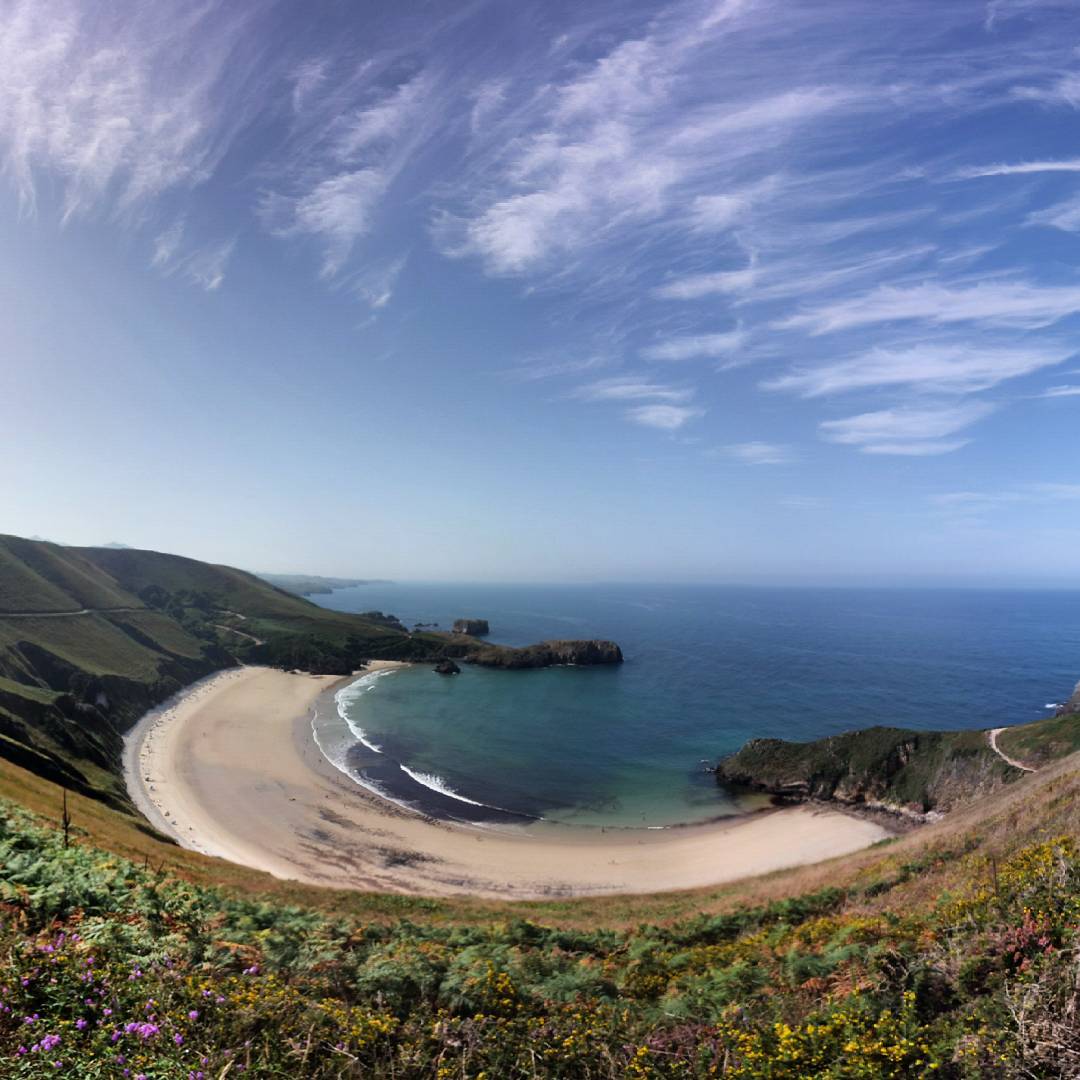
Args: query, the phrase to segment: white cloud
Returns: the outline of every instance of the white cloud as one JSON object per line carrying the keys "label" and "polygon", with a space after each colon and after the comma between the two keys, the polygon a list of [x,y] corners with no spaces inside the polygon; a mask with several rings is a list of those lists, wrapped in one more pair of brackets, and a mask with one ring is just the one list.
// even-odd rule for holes
{"label": "white cloud", "polygon": [[238,243],[235,237],[211,242],[194,248],[184,246],[185,226],[183,220],[178,220],[154,239],[151,266],[167,276],[178,274],[207,291],[215,291],[224,281],[226,268]]}
{"label": "white cloud", "polygon": [[790,447],[780,444],[756,441],[729,445],[723,448],[726,454],[748,465],[777,465],[788,464],[794,460],[794,455]]}
{"label": "white cloud", "polygon": [[253,75],[247,60],[238,56],[245,28],[243,18],[223,18],[209,5],[175,11],[160,5],[92,7],[70,0],[44,4],[31,0],[14,0],[0,14],[0,146],[4,173],[14,186],[24,214],[36,209],[40,173],[49,173],[58,180],[64,220],[108,209],[130,214],[169,190],[201,184],[217,165],[235,129],[235,120],[217,109],[231,82]]}
{"label": "white cloud", "polygon": [[386,190],[388,179],[379,168],[370,167],[343,173],[323,179],[308,192],[292,201],[288,207],[289,221],[281,230],[286,233],[303,233],[323,238],[327,242],[323,267],[323,276],[331,277],[339,271],[348,257],[355,241],[370,229],[375,209]]}
{"label": "white cloud", "polygon": [[1046,173],[1071,173],[1080,172],[1080,159],[1069,159],[1065,160],[1048,160],[1017,163],[1000,163],[981,166],[971,166],[960,169],[953,174],[955,178],[960,179],[1015,175],[1026,175]]}
{"label": "white cloud", "polygon": [[492,116],[498,111],[505,101],[508,80],[502,79],[493,79],[484,83],[472,94],[473,104],[470,114],[470,130],[475,135],[479,134],[484,130]]}
{"label": "white cloud", "polygon": [[1038,396],[1044,398],[1060,398],[1076,396],[1080,396],[1080,385],[1059,385],[1050,388]]}
{"label": "white cloud", "polygon": [[860,296],[824,304],[815,309],[781,320],[776,326],[787,329],[804,329],[816,335],[886,322],[920,320],[941,324],[961,322],[983,322],[990,325],[1011,326],[1033,329],[1044,327],[1080,311],[1080,286],[1041,286],[1018,280],[991,280],[986,282],[954,286],[932,283],[903,287],[881,286]]}
{"label": "white cloud", "polygon": [[920,408],[903,407],[870,412],[838,420],[823,421],[819,426],[823,438],[829,441],[858,447],[862,452],[873,454],[926,455],[947,453],[960,448],[965,442],[947,438],[989,416],[995,409],[990,403],[971,402],[950,407]]}
{"label": "white cloud", "polygon": [[675,336],[660,344],[649,346],[641,350],[641,355],[649,360],[676,362],[699,358],[716,358],[727,357],[738,350],[747,340],[747,334],[740,329],[725,332],[695,335]]}
{"label": "white cloud", "polygon": [[981,347],[970,344],[926,345],[903,348],[876,348],[856,357],[815,368],[796,371],[766,380],[761,384],[764,389],[793,391],[809,398],[857,389],[890,386],[911,386],[918,389],[960,393],[982,391],[1003,382],[1063,362],[1072,350],[1048,345],[1025,347]]}
{"label": "white cloud", "polygon": [[430,78],[424,75],[419,75],[403,83],[375,104],[360,110],[347,121],[337,140],[335,152],[342,161],[353,161],[358,153],[375,145],[393,140],[403,134],[403,129],[410,123],[430,96],[432,85]]}
{"label": "white cloud", "polygon": [[689,117],[687,122],[672,139],[674,145],[693,145],[711,141],[719,137],[731,137],[772,127],[802,123],[819,117],[853,101],[854,93],[845,89],[826,87],[809,87],[784,92],[747,103],[741,103],[733,107],[728,104],[704,107]]}
{"label": "white cloud", "polygon": [[906,443],[898,442],[875,444],[868,444],[860,447],[861,452],[874,455],[911,456],[935,456],[954,452],[969,444],[970,440],[962,439],[958,440],[932,440]]}
{"label": "white cloud", "polygon": [[179,220],[155,238],[153,245],[153,255],[151,261],[151,265],[157,268],[168,268],[174,261],[180,248],[184,232],[184,222]]}
{"label": "white cloud", "polygon": [[292,105],[294,112],[299,113],[303,111],[311,98],[327,79],[327,62],[323,59],[314,59],[299,65],[292,74],[293,89],[292,96]]}
{"label": "white cloud", "polygon": [[224,241],[209,245],[190,254],[184,261],[183,272],[191,282],[209,291],[217,290],[224,281],[226,267],[236,247],[236,239],[232,238]]}
{"label": "white cloud", "polygon": [[1029,213],[1025,224],[1050,227],[1069,232],[1080,232],[1080,197],[1075,197],[1039,211]]}
{"label": "white cloud", "polygon": [[651,404],[630,408],[625,415],[631,421],[640,425],[670,431],[678,430],[691,421],[704,415],[705,409],[687,406],[666,404]]}
{"label": "white cloud", "polygon": [[756,273],[753,267],[739,270],[706,273],[687,276],[673,281],[654,290],[654,295],[661,299],[692,300],[708,296],[738,293],[746,290],[752,286],[756,278]]}
{"label": "white cloud", "polygon": [[749,201],[745,196],[726,194],[698,195],[692,202],[692,215],[695,227],[702,232],[715,232],[725,230],[735,225],[748,209]]}
{"label": "white cloud", "polygon": [[635,400],[677,403],[686,403],[694,397],[694,389],[660,384],[649,379],[633,376],[620,376],[594,382],[577,388],[570,396],[576,399],[587,401],[630,401]]}

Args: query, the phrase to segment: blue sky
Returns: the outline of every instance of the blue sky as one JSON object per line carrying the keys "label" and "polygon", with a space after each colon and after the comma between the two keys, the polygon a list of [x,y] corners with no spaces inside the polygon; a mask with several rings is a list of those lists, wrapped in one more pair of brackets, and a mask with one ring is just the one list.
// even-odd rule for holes
{"label": "blue sky", "polygon": [[1073,3],[1037,0],[907,2],[734,0],[652,3],[84,3],[0,0],[0,332],[4,530],[80,543],[121,541],[254,568],[420,579],[1078,583],[1080,579],[1080,471],[1075,441],[1080,405],[1080,16]]}

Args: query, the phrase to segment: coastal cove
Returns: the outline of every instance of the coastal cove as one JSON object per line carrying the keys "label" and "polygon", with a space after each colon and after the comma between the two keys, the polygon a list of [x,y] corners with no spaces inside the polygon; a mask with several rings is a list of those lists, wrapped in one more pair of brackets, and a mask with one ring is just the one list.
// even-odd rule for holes
{"label": "coastal cove", "polygon": [[[623,648],[625,664],[507,672],[462,665],[461,675],[440,679],[421,665],[391,677],[365,679],[341,696],[342,721],[331,708],[319,711],[328,736],[352,745],[351,765],[372,768],[371,780],[393,796],[422,800],[438,813],[432,792],[409,782],[395,764],[464,799],[571,825],[667,827],[741,811],[707,768],[758,737],[806,742],[879,725],[922,731],[965,729],[975,732],[1039,720],[1068,696],[1076,680],[1080,643],[1080,592],[621,585],[544,586],[399,584],[352,587],[319,598],[319,604],[343,611],[390,610],[409,625],[439,623],[444,629],[460,616],[485,617],[493,640],[519,646],[549,638],[611,638]],[[373,756],[356,733],[383,752]]]}
{"label": "coastal cove", "polygon": [[807,806],[768,811],[669,830],[577,828],[541,823],[503,828],[438,821],[401,808],[360,787],[324,757],[313,737],[312,718],[347,680],[248,667],[216,674],[145,717],[127,736],[125,775],[132,798],[149,819],[183,846],[306,883],[382,891],[515,898],[648,892],[711,885],[851,853],[890,835],[879,824],[837,811]]}

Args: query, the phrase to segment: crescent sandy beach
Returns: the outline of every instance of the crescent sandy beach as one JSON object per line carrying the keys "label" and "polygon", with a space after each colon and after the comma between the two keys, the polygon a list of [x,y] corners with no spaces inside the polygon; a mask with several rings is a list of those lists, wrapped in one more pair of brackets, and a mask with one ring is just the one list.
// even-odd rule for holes
{"label": "crescent sandy beach", "polygon": [[[352,679],[291,673],[260,667],[242,667],[215,674],[145,716],[126,737],[125,765],[128,788],[139,809],[162,831],[184,847],[309,884],[435,895],[457,894],[509,898],[648,892],[706,886],[851,853],[891,835],[880,824],[845,813],[811,806],[771,809],[719,821],[664,830],[575,828],[540,823],[506,828],[449,823],[422,816],[367,791],[324,758],[313,737],[312,718],[317,703],[333,703],[333,693]],[[391,661],[375,662],[364,673],[403,666]]]}

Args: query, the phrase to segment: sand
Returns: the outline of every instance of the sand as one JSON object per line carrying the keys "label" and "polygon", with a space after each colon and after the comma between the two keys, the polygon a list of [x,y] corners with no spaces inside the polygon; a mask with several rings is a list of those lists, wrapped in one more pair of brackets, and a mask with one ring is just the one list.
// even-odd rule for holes
{"label": "sand", "polygon": [[140,809],[157,827],[185,847],[309,884],[434,895],[458,894],[510,898],[650,892],[706,886],[852,853],[890,835],[880,824],[841,812],[808,806],[769,810],[711,823],[664,830],[570,828],[543,824],[499,829],[443,823],[412,814],[362,789],[323,757],[312,738],[311,715],[318,696],[349,681],[245,666],[211,676],[143,718],[128,736],[125,755],[128,788]]}

